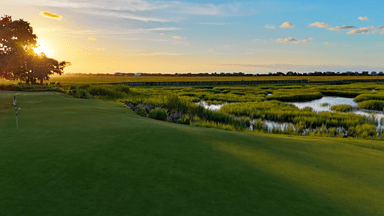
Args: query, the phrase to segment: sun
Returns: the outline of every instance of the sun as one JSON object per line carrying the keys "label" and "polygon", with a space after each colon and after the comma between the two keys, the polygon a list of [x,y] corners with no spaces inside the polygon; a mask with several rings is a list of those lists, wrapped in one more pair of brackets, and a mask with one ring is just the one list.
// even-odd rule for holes
{"label": "sun", "polygon": [[46,54],[47,55],[51,54],[50,53],[50,50],[48,46],[47,46],[43,43],[38,43],[36,48],[33,48],[34,52],[38,54],[42,53],[42,52]]}

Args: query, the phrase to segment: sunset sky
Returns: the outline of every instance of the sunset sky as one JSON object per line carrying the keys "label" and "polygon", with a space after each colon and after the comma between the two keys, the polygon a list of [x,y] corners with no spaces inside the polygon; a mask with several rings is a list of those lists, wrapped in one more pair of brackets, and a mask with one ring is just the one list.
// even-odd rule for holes
{"label": "sunset sky", "polygon": [[96,1],[76,0],[32,0],[1,0],[0,7],[0,15],[10,15],[15,19],[22,18],[30,23],[38,37],[38,42],[41,46],[39,50],[60,61],[69,61],[73,64],[64,71],[78,73],[148,72],[174,73],[195,72],[244,72],[259,73],[280,71],[285,72],[292,70],[298,72],[315,71],[384,71],[384,5],[382,1],[325,0],[314,3],[299,0],[281,1],[221,1],[181,0],[177,1],[129,0]]}

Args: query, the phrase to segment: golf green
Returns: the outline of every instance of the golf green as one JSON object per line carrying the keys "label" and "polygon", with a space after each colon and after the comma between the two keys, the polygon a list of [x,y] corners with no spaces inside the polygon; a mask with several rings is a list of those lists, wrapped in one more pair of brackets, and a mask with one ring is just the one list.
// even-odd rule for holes
{"label": "golf green", "polygon": [[[384,215],[384,145],[381,141],[333,138],[306,137],[232,132],[176,124],[140,117],[123,105],[95,100],[77,99],[55,92],[0,92],[0,215],[152,215],[221,215]],[[15,111],[11,103],[16,93],[18,102],[19,130],[16,130]]]}

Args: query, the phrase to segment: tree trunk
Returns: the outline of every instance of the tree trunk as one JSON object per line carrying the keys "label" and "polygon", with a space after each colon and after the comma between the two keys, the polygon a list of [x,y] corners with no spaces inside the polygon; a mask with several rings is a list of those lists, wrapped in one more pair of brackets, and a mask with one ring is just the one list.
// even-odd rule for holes
{"label": "tree trunk", "polygon": [[43,85],[43,79],[40,80],[40,85]]}

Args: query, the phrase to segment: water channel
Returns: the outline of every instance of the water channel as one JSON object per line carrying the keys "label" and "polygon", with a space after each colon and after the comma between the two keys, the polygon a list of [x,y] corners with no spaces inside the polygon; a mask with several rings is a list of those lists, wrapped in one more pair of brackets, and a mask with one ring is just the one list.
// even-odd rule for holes
{"label": "water channel", "polygon": [[[292,102],[288,103],[294,105],[300,109],[307,107],[311,107],[315,112],[326,112],[324,111],[335,112],[331,110],[330,111],[330,107],[334,105],[338,105],[345,104],[349,105],[353,107],[352,113],[360,115],[369,116],[373,116],[377,120],[378,124],[375,128],[379,131],[384,129],[384,115],[383,111],[369,110],[365,109],[361,109],[357,107],[358,103],[352,98],[337,97],[325,96],[320,99],[314,100],[307,102]],[[294,124],[290,123],[284,123],[265,120],[262,125],[268,128],[267,129],[270,133],[274,128],[278,128],[282,129],[288,126],[292,126],[295,128]],[[196,104],[200,105],[207,109],[214,111],[220,110],[222,106],[226,105],[228,103],[222,104],[208,104],[203,101]],[[346,131],[345,129],[340,127],[337,131]],[[251,123],[253,124],[255,121],[254,119]],[[250,130],[253,130],[252,124]]]}

